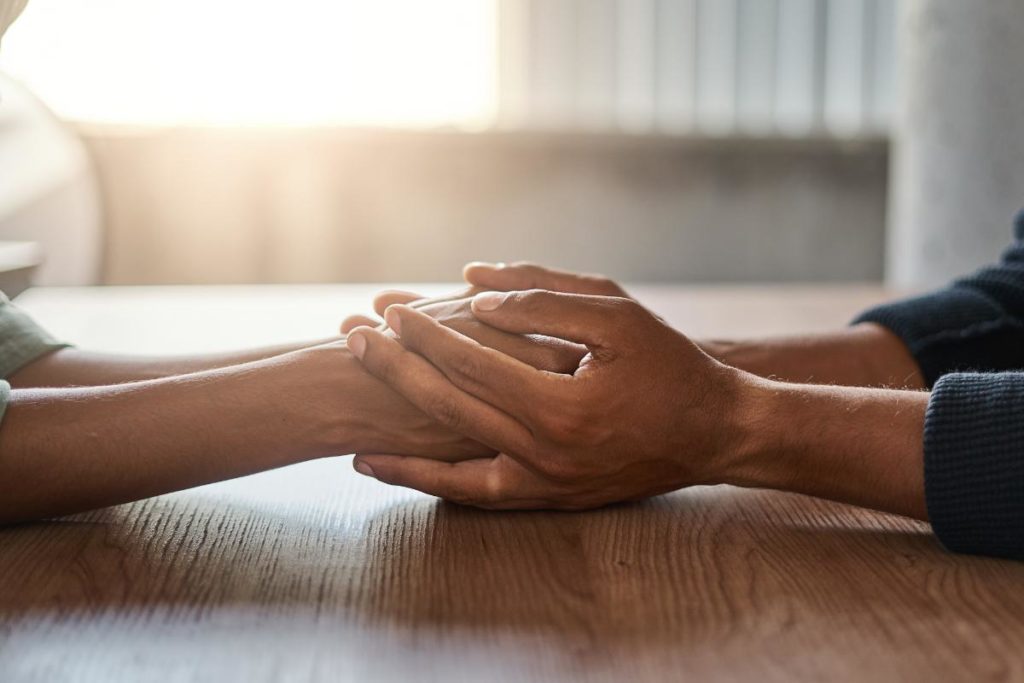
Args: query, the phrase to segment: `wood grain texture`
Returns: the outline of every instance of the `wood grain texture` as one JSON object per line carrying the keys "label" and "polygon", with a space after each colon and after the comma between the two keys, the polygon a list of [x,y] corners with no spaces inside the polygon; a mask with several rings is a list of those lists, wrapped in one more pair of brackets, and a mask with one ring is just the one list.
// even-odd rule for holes
{"label": "wood grain texture", "polygon": [[[920,523],[794,495],[716,487],[690,489],[640,503],[583,513],[490,513],[451,506],[414,492],[391,488],[355,475],[344,457],[306,464],[71,518],[0,530],[0,681],[465,681],[858,680],[1012,680],[1024,678],[1024,565],[947,554]],[[784,326],[830,327],[882,295],[873,289],[759,291],[637,289],[642,298],[685,329],[734,334]],[[130,317],[146,336],[183,323],[138,315],[115,289],[92,293],[32,292],[23,304],[42,318],[60,316],[61,306],[74,306],[81,324],[74,337],[93,346],[116,346],[116,330],[89,322],[91,307],[127,331]],[[333,326],[339,300],[355,307],[363,292],[339,287],[321,291],[274,289],[304,297],[303,315],[318,311]],[[289,331],[286,305],[272,319],[246,327],[256,343],[277,341]],[[223,312],[228,296],[208,289],[191,321],[202,322],[204,306]],[[152,295],[173,301],[174,291]]]}

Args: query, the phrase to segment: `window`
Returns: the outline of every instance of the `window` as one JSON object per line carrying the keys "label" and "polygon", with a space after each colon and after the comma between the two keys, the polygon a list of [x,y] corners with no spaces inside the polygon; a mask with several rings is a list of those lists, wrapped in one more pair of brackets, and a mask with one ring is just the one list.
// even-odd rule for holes
{"label": "window", "polygon": [[78,121],[137,124],[287,125],[328,124],[429,127],[436,126],[481,127],[494,118],[496,57],[496,0],[159,0],[34,0],[4,40],[0,66],[25,81],[62,116]]}

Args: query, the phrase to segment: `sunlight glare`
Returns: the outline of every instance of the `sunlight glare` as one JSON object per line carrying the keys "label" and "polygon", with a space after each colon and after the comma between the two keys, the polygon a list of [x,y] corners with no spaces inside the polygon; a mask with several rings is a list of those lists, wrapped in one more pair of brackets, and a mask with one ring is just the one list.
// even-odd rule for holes
{"label": "sunlight glare", "polygon": [[290,0],[283,2],[236,0],[34,0],[4,40],[0,66],[32,87],[60,116],[77,121],[166,125],[350,125],[424,127],[439,126],[480,127],[492,120],[495,104],[496,22],[494,0]]}

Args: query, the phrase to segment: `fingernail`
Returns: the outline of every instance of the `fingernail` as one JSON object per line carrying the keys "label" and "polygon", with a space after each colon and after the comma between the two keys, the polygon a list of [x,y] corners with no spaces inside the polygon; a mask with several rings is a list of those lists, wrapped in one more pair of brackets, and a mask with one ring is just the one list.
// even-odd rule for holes
{"label": "fingernail", "polygon": [[354,464],[354,469],[361,474],[367,477],[376,478],[375,474],[371,467],[363,461],[357,459]]}
{"label": "fingernail", "polygon": [[354,334],[349,334],[347,338],[347,347],[358,359],[362,360],[366,347],[366,338],[360,333],[356,333]]}
{"label": "fingernail", "polygon": [[401,319],[399,314],[395,307],[391,305],[385,312],[385,320],[390,328],[397,336],[401,336]]}
{"label": "fingernail", "polygon": [[507,294],[503,292],[485,292],[475,296],[473,302],[473,307],[478,310],[485,311],[491,311],[496,309],[505,301]]}

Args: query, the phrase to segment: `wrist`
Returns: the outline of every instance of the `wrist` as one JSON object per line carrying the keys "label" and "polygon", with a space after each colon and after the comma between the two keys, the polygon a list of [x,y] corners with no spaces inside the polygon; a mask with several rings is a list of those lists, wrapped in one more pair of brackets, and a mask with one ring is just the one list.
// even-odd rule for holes
{"label": "wrist", "polygon": [[317,387],[315,395],[308,390],[302,400],[314,409],[317,428],[315,440],[319,456],[359,453],[429,454],[448,457],[459,454],[466,448],[466,442],[459,435],[439,428],[434,422],[386,384],[369,373],[343,343],[322,346],[308,351],[312,357],[311,369],[314,374],[311,386]]}
{"label": "wrist", "polygon": [[732,369],[734,389],[732,399],[719,427],[726,436],[715,460],[714,483],[746,487],[777,487],[786,476],[782,469],[784,462],[773,455],[782,449],[780,443],[785,429],[792,419],[791,396],[793,385],[765,379],[741,370]]}
{"label": "wrist", "polygon": [[795,492],[925,519],[923,471],[923,429],[929,396],[926,392],[849,387],[802,385],[747,377],[726,423],[732,440],[719,465],[717,483]]}
{"label": "wrist", "polygon": [[367,376],[342,342],[333,342],[283,355],[267,361],[277,365],[277,379],[270,384],[263,381],[263,392],[271,391],[276,397],[277,407],[281,412],[281,419],[292,429],[285,429],[294,440],[290,448],[301,447],[303,460],[355,452],[359,442],[359,436],[365,422],[355,398],[361,395],[361,381],[366,382]]}
{"label": "wrist", "polygon": [[717,339],[699,342],[699,347],[707,354],[719,362],[725,365],[759,377],[775,377],[780,361],[784,359],[777,349],[761,340],[725,340]]}

